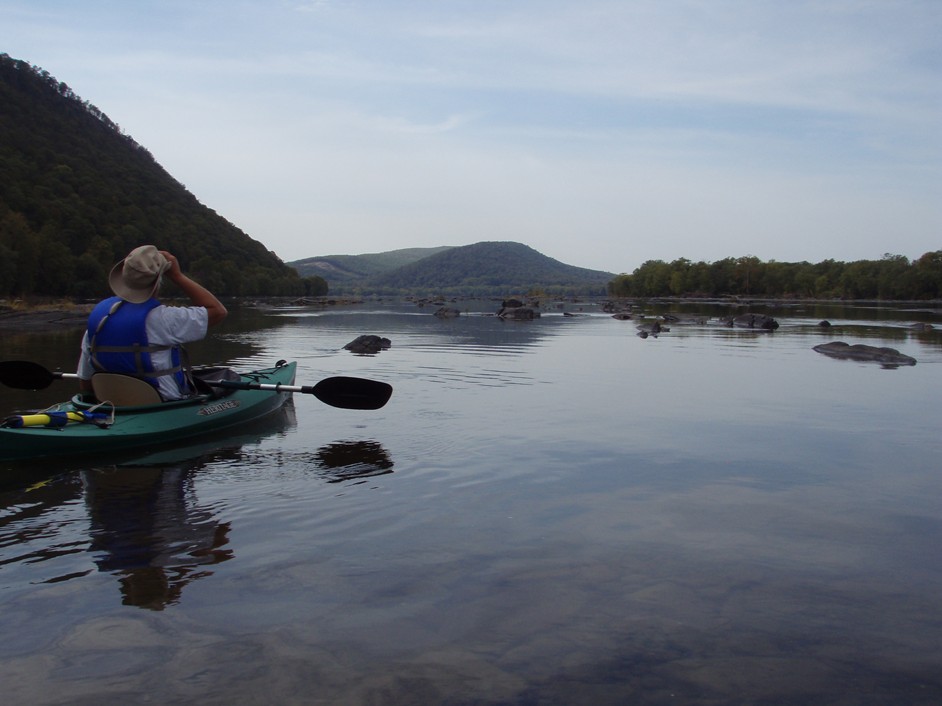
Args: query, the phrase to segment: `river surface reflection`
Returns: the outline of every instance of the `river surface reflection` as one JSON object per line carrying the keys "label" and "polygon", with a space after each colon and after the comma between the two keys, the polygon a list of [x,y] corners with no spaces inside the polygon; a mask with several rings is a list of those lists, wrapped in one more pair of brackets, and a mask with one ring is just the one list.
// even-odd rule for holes
{"label": "river surface reflection", "polygon": [[[732,310],[713,304],[653,304],[619,321],[591,302],[549,305],[537,321],[503,322],[491,315],[500,302],[461,302],[462,316],[442,320],[412,303],[385,302],[359,306],[236,312],[220,331],[190,351],[196,360],[248,369],[286,358],[299,361],[299,385],[332,375],[357,375],[393,383],[395,395],[381,411],[331,409],[301,394],[283,412],[239,434],[120,459],[71,460],[5,466],[0,493],[0,673],[7,703],[52,704],[150,700],[155,702],[388,704],[863,703],[926,704],[942,702],[941,454],[942,316],[938,308],[804,305],[763,308],[781,323],[773,334],[725,327],[717,320]],[[0,359],[34,359],[50,368],[73,369],[80,331],[4,337]],[[834,360],[811,349],[834,339],[896,348],[919,361],[913,368]],[[72,393],[63,381],[39,394],[0,390],[3,413],[45,406]],[[361,333],[389,337],[393,346],[373,356],[352,355],[342,347]],[[656,337],[638,337],[639,315],[683,318]]]}

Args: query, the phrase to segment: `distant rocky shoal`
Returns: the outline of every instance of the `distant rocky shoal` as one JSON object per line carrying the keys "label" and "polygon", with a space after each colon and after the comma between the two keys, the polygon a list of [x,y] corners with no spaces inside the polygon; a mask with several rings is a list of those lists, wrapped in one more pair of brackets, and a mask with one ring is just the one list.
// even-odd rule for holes
{"label": "distant rocky shoal", "polygon": [[63,309],[45,309],[16,308],[0,306],[0,329],[5,330],[34,331],[49,331],[62,328],[80,328],[86,325],[92,306]]}

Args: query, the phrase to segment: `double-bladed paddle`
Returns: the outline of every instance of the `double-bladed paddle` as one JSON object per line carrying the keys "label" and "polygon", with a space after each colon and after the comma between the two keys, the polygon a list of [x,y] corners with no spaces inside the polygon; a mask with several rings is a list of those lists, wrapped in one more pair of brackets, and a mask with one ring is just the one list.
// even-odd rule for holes
{"label": "double-bladed paddle", "polygon": [[[262,390],[278,392],[295,392],[312,395],[322,402],[333,407],[360,410],[372,410],[382,408],[392,395],[392,386],[387,383],[360,378],[341,376],[325,378],[312,386],[306,386],[230,381],[203,381],[211,386],[246,390]],[[76,373],[53,372],[33,361],[0,361],[0,382],[12,388],[32,390],[44,389],[57,379],[79,379]]]}

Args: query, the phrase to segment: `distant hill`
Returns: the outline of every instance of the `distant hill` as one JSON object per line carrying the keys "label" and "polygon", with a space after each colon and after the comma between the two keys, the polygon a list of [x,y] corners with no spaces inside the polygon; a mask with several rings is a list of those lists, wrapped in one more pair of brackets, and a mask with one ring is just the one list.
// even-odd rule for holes
{"label": "distant hill", "polygon": [[267,248],[197,200],[156,162],[147,150],[121,131],[100,109],[75,95],[69,86],[29,63],[0,54],[0,296],[69,296],[93,298],[107,293],[107,271],[137,245],[152,243],[177,255],[186,271],[219,295],[299,295],[323,293],[324,281],[304,280]]}
{"label": "distant hill", "polygon": [[[371,294],[420,293],[458,295],[493,295],[542,291],[548,294],[605,294],[607,286],[614,276],[610,273],[571,266],[544,255],[526,245],[515,242],[481,242],[469,246],[434,249],[439,251],[399,266],[390,266],[396,258],[383,256],[406,251],[370,256],[349,256],[347,272],[360,271],[364,275],[335,282],[325,271],[332,292],[344,291]],[[357,262],[358,257],[372,258],[365,263]],[[371,273],[366,271],[369,266],[380,269]],[[333,262],[337,258],[322,258]],[[422,251],[410,251],[415,255]]]}
{"label": "distant hill", "polygon": [[449,245],[440,247],[400,249],[386,252],[357,255],[336,255],[312,257],[287,263],[297,270],[302,277],[320,276],[327,280],[333,290],[340,286],[360,281],[372,276],[398,268],[450,249]]}

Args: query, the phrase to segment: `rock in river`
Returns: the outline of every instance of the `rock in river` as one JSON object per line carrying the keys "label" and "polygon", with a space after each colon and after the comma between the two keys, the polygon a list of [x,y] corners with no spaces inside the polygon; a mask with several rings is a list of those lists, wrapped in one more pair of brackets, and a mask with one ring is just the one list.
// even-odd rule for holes
{"label": "rock in river", "polygon": [[374,354],[389,348],[391,344],[390,339],[374,335],[361,335],[343,347],[356,354]]}
{"label": "rock in river", "polygon": [[502,319],[529,320],[540,317],[540,312],[530,307],[504,307],[498,312],[497,316]]}
{"label": "rock in river", "polygon": [[768,330],[770,331],[779,328],[779,323],[772,317],[763,314],[747,313],[724,320],[727,326],[733,327]]}
{"label": "rock in river", "polygon": [[904,365],[911,366],[916,364],[916,359],[901,353],[896,349],[884,347],[878,347],[862,344],[851,345],[841,340],[815,346],[813,350],[831,357],[851,360],[877,362],[887,366],[897,366]]}

